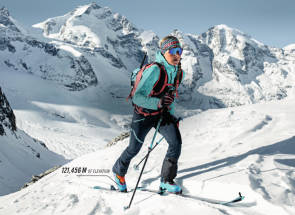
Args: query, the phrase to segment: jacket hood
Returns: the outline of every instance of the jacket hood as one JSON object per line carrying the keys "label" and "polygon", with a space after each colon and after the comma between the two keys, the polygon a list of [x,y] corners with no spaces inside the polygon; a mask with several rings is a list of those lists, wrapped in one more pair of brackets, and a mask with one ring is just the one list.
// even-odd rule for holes
{"label": "jacket hood", "polygon": [[160,51],[157,51],[156,56],[156,62],[160,63],[165,66],[166,70],[173,71],[177,71],[178,67],[179,66],[175,66],[168,63],[165,58]]}

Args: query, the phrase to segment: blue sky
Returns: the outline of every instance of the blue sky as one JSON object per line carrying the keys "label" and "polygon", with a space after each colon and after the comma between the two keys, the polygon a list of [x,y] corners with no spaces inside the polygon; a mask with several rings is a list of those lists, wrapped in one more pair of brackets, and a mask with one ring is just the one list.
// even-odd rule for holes
{"label": "blue sky", "polygon": [[152,30],[162,38],[176,28],[186,33],[201,34],[214,25],[225,24],[231,27],[236,28],[250,35],[265,44],[276,47],[282,47],[295,42],[295,0],[195,0],[150,0],[146,1],[138,0],[42,0],[0,0],[0,7],[3,5],[9,9],[11,15],[20,22],[26,25],[31,25],[42,21],[48,18],[65,14],[78,6],[94,2],[101,6],[107,6],[111,8],[113,12],[117,12],[125,16],[139,28],[147,30]]}

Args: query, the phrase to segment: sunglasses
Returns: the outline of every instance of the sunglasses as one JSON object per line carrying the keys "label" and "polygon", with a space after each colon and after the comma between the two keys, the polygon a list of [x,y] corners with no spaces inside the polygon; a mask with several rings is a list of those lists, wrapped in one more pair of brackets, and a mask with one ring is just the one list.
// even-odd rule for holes
{"label": "sunglasses", "polygon": [[169,53],[173,55],[179,54],[180,56],[182,53],[183,49],[178,47],[174,48],[173,48],[169,50]]}

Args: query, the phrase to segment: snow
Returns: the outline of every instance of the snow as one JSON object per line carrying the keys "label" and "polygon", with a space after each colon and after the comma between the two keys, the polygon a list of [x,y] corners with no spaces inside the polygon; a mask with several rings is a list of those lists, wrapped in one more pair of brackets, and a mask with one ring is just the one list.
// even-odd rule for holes
{"label": "snow", "polygon": [[[40,180],[35,184],[21,191],[4,196],[0,198],[0,214],[130,214],[177,214],[182,213],[189,214],[193,212],[207,214],[294,214],[295,210],[293,206],[295,202],[293,181],[295,180],[294,169],[295,152],[294,123],[295,115],[293,109],[295,100],[287,100],[216,110],[209,110],[184,119],[180,127],[183,139],[182,154],[179,161],[178,175],[176,180],[183,188],[184,192],[209,198],[224,200],[230,200],[240,192],[246,196],[245,200],[233,207],[221,206],[175,196],[164,196],[138,191],[130,209],[124,212],[123,207],[129,203],[132,193],[124,194],[92,189],[96,185],[108,187],[113,182],[102,173],[98,173],[93,176],[85,176],[88,174],[62,173],[62,168]],[[63,167],[85,167],[89,169],[104,170],[108,176],[112,176],[111,167],[124,148],[128,145],[128,138],[114,145],[79,157],[68,163]],[[167,149],[167,144],[164,140],[151,154],[142,178],[140,185],[156,189],[159,185],[159,176],[161,168],[161,162]],[[129,190],[135,186],[139,171],[132,168],[146,153],[154,131],[151,131],[148,135],[141,151],[132,161],[126,178]]]}
{"label": "snow", "polygon": [[55,45],[56,43],[58,48],[66,51],[69,52],[74,56],[78,58],[79,57],[83,54],[82,53],[78,51],[71,46],[63,44],[59,44],[58,42],[53,42],[55,43]]}
{"label": "snow", "polygon": [[153,31],[149,30],[145,31],[143,31],[140,36],[140,39],[141,37],[143,43],[145,44],[149,42],[155,37],[156,37],[156,35]]}
{"label": "snow", "polygon": [[[9,135],[1,137],[0,150],[0,168],[1,172],[0,181],[0,195],[3,195],[18,191],[24,184],[24,182],[28,182],[33,175],[42,173],[56,165],[60,165],[67,162],[63,157],[46,149],[38,143],[32,141],[30,136],[21,131],[17,131],[16,137]],[[36,152],[39,152],[38,157]]]}
{"label": "snow", "polygon": [[[114,14],[108,18],[107,11],[111,11],[108,7],[103,8],[99,8],[93,11],[89,14],[85,14],[86,10],[90,8],[92,4],[79,7],[74,11],[63,16],[53,18],[49,19],[44,22],[36,24],[32,27],[44,29],[44,36],[53,39],[64,41],[68,41],[79,46],[88,46],[92,49],[96,47],[104,47],[105,44],[107,44],[107,39],[115,40],[117,35],[113,31],[108,28],[108,25],[103,18],[106,16],[107,21],[109,21],[111,26],[112,18],[119,19],[118,15]],[[99,17],[102,16],[102,18]]]}
{"label": "snow", "polygon": [[[153,214],[235,214],[252,215],[271,214],[290,215],[295,213],[295,136],[294,58],[290,47],[285,50],[287,54],[283,55],[281,50],[269,49],[254,39],[237,30],[224,25],[218,25],[208,31],[203,39],[195,35],[175,31],[184,47],[182,67],[187,73],[184,83],[186,87],[180,97],[185,99],[177,105],[177,113],[185,119],[180,124],[183,143],[176,182],[182,186],[184,193],[219,200],[227,201],[237,196],[240,191],[246,199],[232,207],[217,205],[172,195],[162,196],[141,191],[137,191],[132,207],[124,212],[123,207],[129,204],[132,193],[119,193],[92,189],[95,185],[108,187],[114,182],[106,176],[112,177],[112,166],[118,157],[127,146],[129,138],[122,140],[111,146],[106,146],[113,138],[129,129],[132,110],[131,104],[124,101],[130,90],[128,72],[137,62],[124,52],[132,51],[146,48],[152,52],[156,49],[157,36],[151,31],[138,31],[120,14],[113,14],[109,8],[100,8],[92,4],[81,7],[63,16],[52,18],[34,26],[43,29],[44,40],[49,41],[61,50],[57,61],[38,49],[25,46],[19,41],[10,41],[16,50],[16,55],[4,49],[1,53],[1,57],[20,67],[17,70],[0,61],[1,72],[0,85],[8,100],[15,114],[18,131],[16,135],[7,131],[7,136],[0,136],[0,214],[107,214],[132,214],[136,215]],[[70,91],[63,85],[71,75],[75,78],[75,73],[62,76],[70,64],[65,59],[72,56],[74,60],[84,55],[93,68],[98,81],[97,85],[92,85],[80,91]],[[161,164],[167,149],[167,143],[163,140],[150,155],[140,185],[157,190],[160,182]],[[126,179],[129,190],[135,186],[140,171],[131,168],[146,155],[154,130],[146,137],[144,147],[132,161]],[[19,190],[33,176],[40,173],[55,165],[64,165],[27,188]],[[112,59],[88,51],[102,46],[112,57],[121,56],[123,63],[121,69],[110,63]],[[237,81],[237,69],[246,70],[242,64],[246,57],[263,65],[262,71],[250,66],[249,74],[240,73]],[[49,72],[51,79],[41,79],[39,62],[47,62],[53,69]],[[243,52],[246,44],[251,45],[250,49],[265,54],[261,59],[255,59],[256,53],[250,53],[245,57]],[[18,59],[24,59],[31,67],[31,73],[23,69]],[[211,109],[212,103],[220,101],[228,108]],[[45,143],[48,150],[31,139],[35,138]],[[109,41],[123,43],[122,47],[114,45]],[[32,148],[42,153],[39,159]],[[124,40],[119,39],[129,34],[134,35]],[[87,168],[87,172],[79,173],[79,168],[83,169]],[[227,68],[230,61],[234,68]],[[276,57],[268,56],[268,51]],[[215,59],[210,59],[212,53]]]}
{"label": "snow", "polygon": [[[100,148],[104,147],[115,135],[119,133],[121,128],[110,120],[115,112],[114,103],[109,96],[103,94],[97,95],[95,89],[89,89],[79,93],[68,92],[68,90],[53,83],[25,73],[21,73],[13,71],[7,72],[1,71],[1,76],[0,85],[8,98],[16,116],[18,127],[28,133],[33,137],[46,143],[49,149],[64,156],[68,159],[72,159],[84,154],[95,151]],[[124,111],[124,107],[130,106],[121,98],[122,107],[121,111]],[[32,90],[32,86],[37,90]],[[68,135],[73,137],[69,139]]]}
{"label": "snow", "polygon": [[283,49],[288,51],[292,51],[295,50],[295,44],[291,44],[289,45],[284,47]]}

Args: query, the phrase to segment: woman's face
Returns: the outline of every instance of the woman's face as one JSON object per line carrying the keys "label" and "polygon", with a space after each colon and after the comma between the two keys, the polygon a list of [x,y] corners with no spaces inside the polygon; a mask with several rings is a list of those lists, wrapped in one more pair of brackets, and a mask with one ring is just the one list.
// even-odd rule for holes
{"label": "woman's face", "polygon": [[181,59],[181,55],[178,53],[177,53],[174,55],[169,53],[169,50],[167,50],[164,54],[164,56],[166,60],[169,64],[174,66],[178,65]]}

